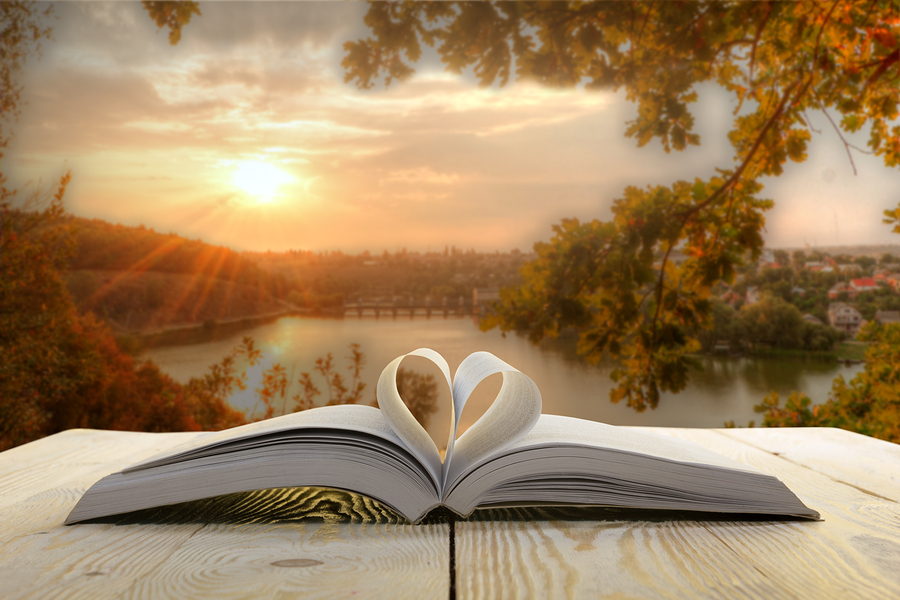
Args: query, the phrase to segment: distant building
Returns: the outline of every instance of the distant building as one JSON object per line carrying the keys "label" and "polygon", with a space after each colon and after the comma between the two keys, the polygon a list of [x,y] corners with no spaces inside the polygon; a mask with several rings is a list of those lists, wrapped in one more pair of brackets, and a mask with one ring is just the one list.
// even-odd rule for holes
{"label": "distant building", "polygon": [[805,289],[801,287],[797,286],[796,286],[792,288],[791,292],[793,295],[797,295],[805,297],[806,293]]}
{"label": "distant building", "polygon": [[806,269],[812,272],[818,272],[829,273],[834,272],[834,267],[826,263],[822,262],[818,262],[812,261],[805,264]]}
{"label": "distant building", "polygon": [[875,321],[882,324],[896,323],[900,323],[900,311],[876,311],[874,318]]}
{"label": "distant building", "polygon": [[856,291],[849,283],[843,282],[839,282],[833,286],[829,289],[828,294],[829,299],[833,300],[837,299],[838,295],[843,292],[847,292],[851,298],[855,297]]}
{"label": "distant building", "polygon": [[885,283],[891,287],[896,293],[900,293],[900,274],[891,274],[886,277]]}
{"label": "distant building", "polygon": [[759,290],[757,286],[752,286],[747,289],[745,297],[745,304],[749,305],[756,303],[760,301],[760,294]]}
{"label": "distant building", "polygon": [[831,326],[852,335],[856,335],[863,322],[862,316],[856,308],[845,303],[837,302],[835,303],[830,303],[828,309],[828,319]]}
{"label": "distant building", "polygon": [[861,273],[862,269],[859,264],[851,263],[838,263],[836,266],[839,272],[846,274],[857,273]]}
{"label": "distant building", "polygon": [[721,296],[721,300],[729,305],[733,306],[743,299],[741,295],[734,291],[730,289]]}
{"label": "distant building", "polygon": [[814,324],[823,324],[822,321],[813,315],[809,313],[803,315],[803,320]]}
{"label": "distant building", "polygon": [[874,291],[878,289],[878,283],[872,278],[861,278],[859,279],[853,279],[849,282],[855,293],[853,296],[856,294],[868,291]]}

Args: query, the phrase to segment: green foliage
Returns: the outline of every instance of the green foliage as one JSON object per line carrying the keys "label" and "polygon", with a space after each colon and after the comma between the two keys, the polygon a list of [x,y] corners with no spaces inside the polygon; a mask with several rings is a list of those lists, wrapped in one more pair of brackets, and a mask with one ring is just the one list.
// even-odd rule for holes
{"label": "green foliage", "polygon": [[[328,387],[328,400],[326,406],[345,404],[356,404],[362,402],[365,385],[361,380],[361,371],[365,364],[365,356],[360,350],[359,344],[353,343],[350,347],[351,355],[346,357],[349,364],[348,369],[353,374],[349,384],[335,369],[334,359],[331,353],[316,360],[314,369],[325,381]],[[401,398],[422,427],[427,429],[432,414],[438,410],[437,403],[438,394],[436,381],[433,375],[420,373],[401,367],[397,373],[397,387]],[[302,389],[293,397],[295,411],[311,409],[316,406],[316,400],[321,394],[310,373],[302,372],[299,381]],[[284,384],[280,389],[283,397],[288,379],[284,379]],[[373,402],[374,406],[378,407],[377,398]],[[278,370],[280,365],[275,365],[273,371]]]}
{"label": "green foliage", "polygon": [[711,301],[712,312],[709,326],[699,328],[696,335],[704,352],[709,353],[713,352],[718,344],[727,343],[729,352],[735,352],[741,349],[743,335],[735,308],[717,298],[713,297]]}
{"label": "green foliage", "polygon": [[[17,81],[22,68],[30,57],[39,55],[42,41],[50,38],[51,29],[46,23],[46,18],[52,14],[53,5],[39,6],[37,2],[5,0],[0,3],[0,112],[3,128],[8,127],[11,121],[17,118],[21,109],[20,97],[23,86]],[[0,134],[0,147],[6,147],[10,137],[8,131]]]}
{"label": "green foliage", "polygon": [[201,14],[198,3],[194,1],[155,1],[143,0],[142,4],[150,17],[160,29],[166,26],[169,30],[169,43],[174,46],[181,40],[181,28],[190,22],[192,16]]}
{"label": "green foliage", "polygon": [[894,442],[900,442],[900,324],[884,325],[871,324],[863,330],[862,338],[871,343],[866,353],[864,372],[857,374],[848,384],[840,375],[834,382],[829,400],[816,406],[804,393],[792,392],[782,408],[777,393],[772,392],[755,408],[756,412],[764,413],[764,426],[818,426],[837,427]]}
{"label": "green foliage", "polygon": [[178,274],[201,275],[260,288],[276,296],[287,294],[285,277],[272,275],[263,270],[252,260],[231,249],[185,238],[173,233],[163,234],[143,226],[132,227],[109,223],[99,219],[90,219],[67,216],[66,221],[74,230],[75,250],[70,259],[69,267],[73,270],[106,270],[139,273],[147,271]]}
{"label": "green foliage", "polygon": [[738,311],[715,297],[712,302],[712,321],[710,327],[698,329],[697,334],[704,352],[711,352],[718,343],[727,342],[730,351],[746,351],[756,356],[835,359],[834,346],[845,336],[842,332],[827,325],[811,323],[804,320],[799,309],[778,296],[764,295],[759,302],[742,306]]}
{"label": "green foliage", "polygon": [[785,302],[780,298],[768,296],[753,304],[743,306],[740,311],[740,316],[747,340],[753,345],[761,345],[766,347],[783,349],[802,348],[805,322],[799,310],[792,305]]}
{"label": "green foliage", "polygon": [[175,431],[222,428],[245,422],[243,415],[229,407],[224,398],[234,374],[213,370],[213,376],[181,387],[151,363],[138,364],[118,347],[109,329],[91,314],[79,314],[60,276],[74,244],[67,219],[63,218],[63,195],[70,178],[66,174],[51,197],[36,192],[20,203],[15,192],[0,186],[0,340],[0,436],[0,450],[73,427],[151,431]]}
{"label": "green foliage", "polygon": [[894,233],[900,233],[900,205],[894,210],[884,210],[885,217],[882,221],[886,224],[890,224],[894,225],[893,230]]}
{"label": "green foliage", "polygon": [[69,180],[66,174],[52,195],[33,189],[24,202],[18,202],[16,191],[5,188],[5,177],[0,182],[0,354],[3,358],[0,362],[0,449],[33,438],[48,425],[48,405],[58,404],[78,386],[69,374],[79,359],[66,353],[64,343],[72,337],[77,323],[77,314],[59,275],[71,247],[66,228],[59,225],[58,218],[62,212],[62,198]]}
{"label": "green foliage", "polygon": [[[506,84],[511,74],[553,86],[585,85],[590,89],[625,90],[626,97],[637,104],[637,118],[627,123],[626,135],[642,146],[656,138],[667,152],[700,143],[688,105],[696,101],[698,84],[713,80],[733,96],[737,105],[728,137],[734,149],[733,165],[724,165],[713,178],[640,190],[631,186],[613,206],[613,222],[565,220],[555,227],[552,241],[534,246],[539,258],[523,268],[523,285],[503,293],[496,315],[486,326],[525,330],[533,342],[572,326],[580,332],[579,350],[593,361],[608,353],[622,361],[611,400],[626,399],[637,411],[656,406],[660,390],[683,390],[691,353],[699,344],[689,332],[711,323],[710,287],[721,280],[730,283],[746,252],[755,260],[762,245],[763,214],[773,203],[757,197],[760,177],[781,175],[786,161],[805,161],[811,128],[806,111],[821,111],[838,127],[828,111],[836,111],[844,131],[870,127],[869,148],[890,167],[900,166],[900,126],[895,126],[900,90],[896,36],[898,13],[892,0],[874,0],[868,3],[680,2],[524,2],[372,3],[365,18],[373,37],[345,44],[345,80],[369,89],[383,76],[385,84],[411,77],[423,43],[434,47],[451,73],[472,68],[482,85]],[[677,266],[671,259],[676,248],[689,257]],[[900,208],[888,217],[897,223]]]}
{"label": "green foliage", "polygon": [[[334,358],[331,353],[316,360],[314,370],[325,379],[328,389],[328,397],[327,406],[346,404],[358,404],[362,399],[362,393],[366,386],[361,380],[361,372],[365,362],[365,356],[359,349],[359,344],[350,344],[351,355],[346,358],[351,362],[348,368],[352,373],[352,378],[348,385],[342,375],[335,370]],[[306,410],[315,406],[315,400],[321,393],[314,383],[311,374],[304,371],[299,378],[303,391],[294,396],[296,410]]]}
{"label": "green foliage", "polygon": [[191,378],[181,391],[188,408],[202,430],[218,430],[240,425],[246,422],[245,416],[231,407],[227,401],[234,392],[246,390],[248,378],[246,369],[239,372],[236,365],[239,360],[245,359],[251,367],[259,362],[261,355],[251,337],[244,337],[242,342],[218,363],[210,366],[208,373],[199,378]]}
{"label": "green foliage", "polygon": [[[688,106],[696,100],[695,85],[713,80],[735,95],[739,103],[757,105],[738,116],[732,139],[741,158],[759,143],[765,147],[761,161],[764,174],[778,174],[785,159],[803,160],[810,131],[802,110],[833,108],[842,115],[842,126],[851,132],[871,123],[870,147],[893,167],[900,156],[900,127],[889,127],[897,112],[898,49],[894,30],[899,20],[892,0],[878,0],[868,3],[816,4],[760,2],[651,3],[641,2],[372,2],[364,21],[374,36],[345,44],[345,80],[370,89],[381,76],[387,83],[408,78],[415,72],[409,63],[420,59],[423,43],[435,47],[450,73],[472,68],[482,85],[506,84],[514,68],[517,77],[557,87],[585,84],[592,89],[626,89],[629,99],[638,103],[638,118],[628,124],[627,134],[643,145],[658,137],[666,150],[700,144]],[[792,99],[781,120],[777,106],[784,101],[786,91]],[[774,115],[782,121],[775,127],[765,128]],[[761,140],[755,133],[766,129]]]}
{"label": "green foliage", "polygon": [[438,397],[437,383],[433,374],[423,374],[401,367],[397,370],[397,387],[399,394],[410,411],[423,428],[427,429],[430,423],[431,417],[438,409],[437,401]]}
{"label": "green foliage", "polygon": [[[613,204],[614,222],[593,221],[585,224],[571,218],[554,227],[556,235],[548,242],[534,245],[539,258],[522,268],[523,286],[503,291],[495,315],[483,321],[483,328],[495,327],[527,331],[532,342],[555,336],[570,326],[580,331],[578,350],[595,363],[606,353],[624,362],[612,375],[619,384],[612,394],[613,401],[625,400],[638,411],[657,406],[660,390],[680,391],[686,384],[688,369],[694,362],[686,355],[700,348],[692,333],[711,316],[711,286],[719,280],[732,281],[735,267],[748,248],[758,253],[763,244],[757,220],[771,202],[754,198],[758,185],[745,184],[731,193],[728,204],[697,213],[696,209],[724,179],[715,177],[711,184],[698,180],[642,190],[631,187]],[[668,257],[675,248],[689,247],[688,257],[677,267]]]}

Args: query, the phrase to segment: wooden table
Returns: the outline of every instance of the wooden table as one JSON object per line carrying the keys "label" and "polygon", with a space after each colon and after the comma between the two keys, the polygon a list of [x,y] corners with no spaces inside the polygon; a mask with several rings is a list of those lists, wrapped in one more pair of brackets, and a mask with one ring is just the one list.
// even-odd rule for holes
{"label": "wooden table", "polygon": [[436,514],[425,525],[413,526],[371,500],[341,492],[303,488],[239,494],[138,513],[96,524],[60,525],[85,489],[101,477],[176,444],[193,434],[156,434],[71,430],[0,454],[0,598],[293,598],[297,597],[472,598],[900,598],[900,446],[835,429],[766,429],[716,430],[656,428],[655,433],[689,439],[781,478],[807,505],[821,512],[823,522],[699,519],[678,514],[575,509],[484,511],[463,522]]}

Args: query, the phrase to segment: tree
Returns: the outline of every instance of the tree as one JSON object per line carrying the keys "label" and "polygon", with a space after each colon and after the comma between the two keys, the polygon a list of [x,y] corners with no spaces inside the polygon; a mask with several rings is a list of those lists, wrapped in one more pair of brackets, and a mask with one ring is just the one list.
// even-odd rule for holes
{"label": "tree", "polygon": [[438,410],[437,401],[438,394],[436,381],[433,374],[422,374],[402,367],[397,370],[397,388],[400,396],[412,414],[423,428],[427,429],[430,423],[431,416]]}
{"label": "tree", "polygon": [[[365,364],[365,356],[359,345],[353,342],[350,346],[351,355],[346,357],[349,363],[348,370],[352,371],[352,380],[348,387],[342,375],[335,370],[334,359],[331,353],[316,360],[314,369],[325,381],[328,388],[328,399],[326,406],[346,404],[357,404],[363,401],[364,383],[360,381],[362,369]],[[437,411],[437,384],[433,375],[419,373],[401,367],[397,373],[397,386],[400,396],[416,420],[426,429],[430,422],[431,415]],[[310,409],[316,407],[316,400],[322,393],[315,384],[310,373],[302,372],[299,381],[302,390],[293,396],[295,412]],[[287,378],[278,387],[283,396],[287,386]],[[277,364],[272,367],[272,373],[283,372]],[[377,397],[371,403],[378,407]]]}
{"label": "tree", "polygon": [[[54,377],[68,361],[60,346],[76,322],[76,314],[59,275],[71,248],[67,230],[57,222],[62,213],[62,198],[69,180],[69,174],[62,177],[55,192],[34,186],[22,191],[8,188],[6,172],[0,172],[0,357],[0,450],[33,439],[46,427],[49,420],[46,405],[66,394],[71,382]],[[29,58],[40,53],[41,40],[49,38],[50,29],[41,23],[53,7],[40,10],[33,2],[2,2],[0,8],[0,119],[0,163],[11,137],[10,128],[20,113],[22,84],[18,81],[22,68]]]}
{"label": "tree", "polygon": [[[537,258],[523,268],[524,284],[503,291],[496,314],[485,326],[526,331],[534,343],[570,327],[579,330],[579,351],[594,362],[607,353],[623,362],[613,375],[619,384],[610,397],[640,410],[658,405],[660,390],[680,391],[685,386],[690,360],[687,355],[699,346],[690,331],[711,321],[710,288],[719,281],[730,282],[747,252],[755,261],[763,244],[761,232],[771,201],[760,197],[760,177],[781,175],[787,161],[804,161],[813,128],[806,112],[821,111],[837,132],[852,162],[852,146],[842,136],[869,126],[869,149],[891,167],[900,166],[900,126],[895,126],[900,98],[900,52],[895,31],[900,20],[893,1],[841,2],[826,3],[740,2],[567,2],[372,3],[365,18],[373,37],[345,44],[345,80],[369,89],[382,77],[386,85],[410,77],[425,44],[434,46],[451,73],[471,68],[482,84],[506,84],[512,75],[554,86],[584,85],[590,89],[623,89],[639,110],[625,132],[642,147],[656,138],[666,152],[701,143],[689,107],[697,99],[696,85],[713,80],[732,95],[737,107],[728,137],[734,149],[733,162],[717,167],[715,176],[648,188],[628,187],[614,203],[612,222],[565,220],[554,227],[551,242],[536,244]],[[900,233],[900,210],[886,212],[886,220]],[[676,247],[689,257],[678,266],[669,259]]]}
{"label": "tree", "polygon": [[[226,406],[212,404],[208,415],[201,415],[185,397],[183,388],[151,363],[137,364],[118,347],[109,329],[89,314],[79,314],[61,278],[74,247],[73,231],[65,215],[63,199],[71,174],[65,173],[53,188],[31,185],[22,190],[9,189],[5,173],[0,173],[0,362],[0,451],[74,426],[152,431],[195,430],[220,423],[227,426],[244,422],[243,415]],[[0,141],[0,160],[11,137],[11,128],[21,109],[19,74],[26,61],[39,54],[41,41],[51,35],[43,19],[50,15],[53,7],[40,8],[33,2],[1,2],[2,38],[0,45],[0,98],[2,102]]]}
{"label": "tree", "polygon": [[743,306],[740,311],[739,316],[746,338],[754,347],[763,346],[768,348],[789,349],[799,349],[803,347],[804,327],[805,323],[799,310],[779,297],[767,296],[753,304]]}
{"label": "tree", "polygon": [[717,298],[712,298],[712,328],[702,328],[696,333],[704,352],[710,353],[714,351],[717,345],[724,342],[728,344],[729,351],[739,351],[744,334],[741,321],[737,317],[738,311],[730,305]]}
{"label": "tree", "polygon": [[813,405],[810,397],[798,392],[792,392],[782,408],[777,392],[771,393],[755,408],[756,412],[764,414],[764,426],[799,426],[838,427],[896,443],[900,442],[900,324],[890,324],[882,326],[870,324],[862,331],[861,338],[872,343],[866,353],[865,369],[848,383],[840,375],[834,382],[829,400],[823,404]]}
{"label": "tree", "polygon": [[876,265],[878,261],[874,258],[869,256],[859,256],[854,259],[852,263],[859,265],[861,269],[865,272],[870,271]]}
{"label": "tree", "polygon": [[150,17],[160,29],[166,26],[169,30],[169,41],[171,45],[175,45],[180,41],[182,27],[190,22],[191,18],[194,14],[201,15],[197,1],[155,1],[143,0],[142,4]]}
{"label": "tree", "polygon": [[22,86],[17,78],[29,57],[39,56],[42,40],[50,38],[51,28],[46,25],[45,18],[52,14],[53,5],[39,7],[35,2],[5,1],[0,4],[0,120],[4,129],[0,133],[0,149],[7,146],[10,136],[7,129],[20,113]]}
{"label": "tree", "polygon": [[70,247],[67,229],[59,226],[57,219],[62,212],[62,199],[68,179],[68,174],[61,181],[55,194],[33,189],[24,202],[16,202],[16,192],[0,184],[0,356],[4,356],[0,363],[0,449],[7,447],[3,440],[12,440],[11,445],[35,438],[49,423],[48,409],[73,391],[73,378],[64,376],[73,357],[66,354],[63,343],[70,338],[77,321],[76,311],[59,274],[65,263]]}

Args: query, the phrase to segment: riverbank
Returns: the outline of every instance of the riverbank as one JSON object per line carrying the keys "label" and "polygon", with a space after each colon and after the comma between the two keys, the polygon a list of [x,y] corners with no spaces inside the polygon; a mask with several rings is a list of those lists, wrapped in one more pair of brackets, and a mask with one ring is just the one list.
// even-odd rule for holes
{"label": "riverbank", "polygon": [[246,317],[224,320],[216,320],[210,319],[202,323],[176,327],[171,327],[149,332],[135,332],[118,336],[117,341],[122,349],[133,356],[147,350],[169,346],[179,346],[206,343],[226,338],[238,332],[276,321],[281,318],[291,316],[312,316],[323,318],[334,316],[310,309],[294,308]]}
{"label": "riverbank", "polygon": [[[590,366],[560,339],[534,346],[522,335],[503,335],[497,329],[482,333],[472,318],[360,318],[349,315],[345,318],[288,317],[237,332],[214,341],[153,349],[140,354],[141,359],[150,359],[177,381],[185,383],[192,377],[202,377],[247,336],[253,337],[267,367],[278,363],[294,376],[287,397],[303,391],[298,382],[300,372],[309,371],[320,390],[325,383],[314,370],[316,360],[330,353],[334,358],[335,372],[348,376],[348,344],[358,343],[366,358],[360,381],[365,384],[365,400],[372,400],[382,368],[397,357],[419,347],[430,347],[441,353],[453,368],[474,351],[489,351],[533,378],[542,392],[546,413],[574,416],[617,425],[720,427],[729,419],[741,424],[760,417],[752,409],[772,390],[784,397],[798,389],[817,402],[825,402],[838,375],[850,380],[862,367],[839,362],[698,356],[699,370],[691,370],[687,387],[678,394],[663,392],[658,408],[637,414],[623,402],[610,403],[610,391],[616,386],[609,376],[615,365],[611,360]],[[496,378],[483,383],[473,393],[462,416],[468,424],[486,409],[499,390],[501,382]],[[441,388],[440,412],[432,417],[432,433],[439,442],[447,439],[450,413],[447,389]],[[257,399],[253,389],[259,385],[259,373],[253,372],[246,392],[237,393],[231,401],[234,408],[251,410]],[[430,365],[411,357],[407,367],[427,373]],[[435,367],[431,373],[441,376]]]}
{"label": "riverbank", "polygon": [[829,363],[839,362],[849,365],[863,363],[868,344],[861,342],[841,342],[831,351],[815,351],[767,348],[758,348],[748,349],[739,355],[754,358],[783,359],[795,361],[809,361]]}
{"label": "riverbank", "polygon": [[857,363],[862,363],[865,359],[865,354],[870,345],[866,342],[852,341],[846,341],[839,344],[835,351],[839,360],[844,362]]}

